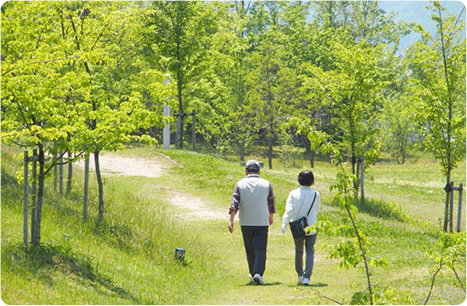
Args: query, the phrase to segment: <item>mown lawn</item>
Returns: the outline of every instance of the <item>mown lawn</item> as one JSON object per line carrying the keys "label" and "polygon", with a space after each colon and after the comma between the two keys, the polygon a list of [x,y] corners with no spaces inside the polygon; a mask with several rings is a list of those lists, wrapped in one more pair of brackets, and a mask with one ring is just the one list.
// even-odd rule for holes
{"label": "mown lawn", "polygon": [[[262,175],[273,183],[277,203],[278,213],[270,230],[267,266],[265,276],[267,286],[259,287],[249,282],[240,230],[237,222],[233,235],[227,231],[228,216],[223,220],[201,220],[185,221],[179,216],[183,212],[169,204],[167,191],[175,188],[178,192],[202,198],[207,206],[227,210],[235,182],[245,176],[240,164],[220,160],[209,156],[183,151],[158,151],[168,155],[185,168],[174,166],[161,178],[130,177],[109,176],[105,178],[106,218],[103,224],[96,223],[97,207],[96,184],[93,177],[90,188],[90,220],[82,222],[80,197],[82,190],[80,170],[75,171],[74,193],[68,198],[55,194],[51,180],[47,182],[47,195],[43,216],[42,240],[44,244],[38,254],[26,253],[22,247],[22,214],[21,187],[16,183],[15,172],[21,169],[19,162],[11,158],[12,149],[2,147],[2,300],[8,304],[324,304],[349,303],[353,293],[366,290],[366,277],[361,268],[339,269],[339,259],[328,259],[328,247],[347,238],[324,235],[318,236],[315,267],[310,287],[297,286],[293,261],[293,243],[290,234],[282,235],[280,231],[281,218],[288,192],[297,187],[296,177],[302,168],[263,170]],[[379,218],[366,213],[359,213],[359,227],[370,238],[372,255],[384,258],[388,264],[387,268],[371,267],[373,283],[393,290],[394,301],[404,304],[424,304],[437,263],[424,254],[436,244],[439,227],[439,212],[443,210],[443,195],[436,188],[441,181],[439,171],[435,164],[392,166],[378,163],[369,170],[366,196],[393,203],[411,218],[405,222],[388,218]],[[348,221],[344,213],[331,204],[332,196],[328,188],[334,181],[335,169],[328,164],[319,162],[315,167],[316,187],[324,197],[320,218],[337,224]],[[446,268],[437,278],[430,304],[461,304],[466,296],[452,272]],[[118,154],[130,156],[161,158],[152,148],[135,148]],[[181,263],[174,259],[174,250],[178,247],[186,249],[186,263]],[[457,270],[465,287],[465,265]],[[457,174],[459,178],[465,177],[465,164]]]}

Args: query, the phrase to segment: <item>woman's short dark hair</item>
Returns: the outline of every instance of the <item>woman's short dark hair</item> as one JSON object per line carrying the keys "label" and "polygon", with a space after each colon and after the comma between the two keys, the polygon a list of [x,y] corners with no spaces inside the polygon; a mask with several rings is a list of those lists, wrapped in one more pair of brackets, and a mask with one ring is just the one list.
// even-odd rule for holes
{"label": "woman's short dark hair", "polygon": [[305,186],[310,186],[314,184],[314,176],[312,172],[308,170],[304,170],[299,174],[298,179],[298,181],[300,185]]}

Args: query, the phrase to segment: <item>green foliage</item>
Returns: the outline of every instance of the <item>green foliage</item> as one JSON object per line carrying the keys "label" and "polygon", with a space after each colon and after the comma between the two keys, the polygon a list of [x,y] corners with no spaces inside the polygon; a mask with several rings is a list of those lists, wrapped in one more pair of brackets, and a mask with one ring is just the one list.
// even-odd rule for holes
{"label": "green foliage", "polygon": [[428,256],[436,262],[444,262],[442,263],[451,269],[458,265],[465,267],[466,249],[466,232],[452,233],[444,233],[440,233],[440,237],[435,247],[427,252],[426,256]]}
{"label": "green foliage", "polygon": [[465,124],[466,120],[465,99],[465,37],[460,36],[465,30],[465,25],[463,19],[449,13],[437,2],[433,2],[432,11],[432,18],[437,30],[437,35],[433,36],[428,32],[421,30],[422,39],[410,48],[407,58],[410,77],[410,89],[411,99],[416,106],[416,116],[417,122],[421,129],[424,147],[433,154],[436,159],[440,161],[443,174],[447,177],[465,155]]}
{"label": "green foliage", "polygon": [[144,39],[145,48],[150,55],[146,57],[153,65],[170,73],[170,77],[176,84],[177,105],[180,123],[180,127],[177,127],[177,133],[180,133],[179,148],[183,148],[183,117],[188,106],[189,96],[186,92],[187,84],[191,81],[198,80],[204,71],[202,64],[208,54],[210,42],[209,36],[216,32],[216,11],[210,3],[178,1],[174,2],[168,1],[157,1],[151,3],[144,17],[145,26],[141,32]]}
{"label": "green foliage", "polygon": [[414,147],[413,140],[416,135],[416,126],[414,122],[412,107],[409,107],[404,99],[410,99],[404,96],[400,97],[397,93],[396,96],[385,102],[383,112],[381,116],[383,121],[381,130],[383,142],[383,150],[398,164],[404,164],[408,157],[410,148]]}
{"label": "green foliage", "polygon": [[[44,146],[44,150],[52,154],[57,153],[59,149],[77,154],[105,149],[110,151],[122,149],[122,143],[133,140],[149,142],[155,141],[145,136],[130,135],[133,131],[162,124],[162,116],[149,111],[144,107],[143,92],[157,83],[163,81],[160,76],[150,83],[140,84],[142,68],[141,61],[122,61],[121,53],[133,53],[135,21],[130,8],[102,2],[75,4],[44,2],[25,3],[11,3],[2,10],[2,44],[6,49],[1,63],[5,68],[2,74],[2,83],[4,87],[2,94],[3,105],[2,112],[2,141],[32,147],[39,143]],[[32,18],[43,26],[30,28]],[[35,48],[30,48],[31,37],[35,37]],[[166,94],[163,90],[157,96]],[[37,11],[43,12],[38,16]]]}
{"label": "green foliage", "polygon": [[[56,157],[58,152],[68,152],[70,157],[65,161],[70,163],[92,151],[97,159],[102,150],[113,151],[125,149],[123,143],[134,141],[156,143],[155,139],[144,134],[132,134],[138,130],[163,125],[162,115],[153,112],[144,105],[144,95],[156,96],[155,100],[167,94],[165,90],[152,90],[163,82],[162,73],[142,72],[148,68],[142,63],[140,54],[133,52],[137,44],[134,39],[138,23],[132,6],[121,3],[92,2],[74,3],[37,1],[33,2],[12,3],[2,8],[2,45],[6,45],[1,64],[6,68],[1,76],[2,86],[2,142],[15,144],[27,148],[37,148],[39,159],[38,183],[37,228],[33,235],[33,243],[38,247],[40,235],[45,176],[60,159]],[[104,203],[101,185],[100,203],[100,218],[104,215]],[[142,74],[156,76],[153,80],[141,83]],[[123,60],[122,53],[133,57],[133,61]],[[96,173],[102,186],[99,169]],[[55,156],[51,160],[46,155]]]}
{"label": "green foliage", "polygon": [[[392,305],[396,304],[409,305],[414,304],[414,300],[411,293],[407,290],[403,291],[399,291],[393,288],[377,284],[374,287],[375,292],[373,297],[374,299],[374,303],[378,305]],[[360,291],[354,293],[349,304],[352,305],[368,305],[370,302],[370,297],[368,291]]]}
{"label": "green foliage", "polygon": [[[340,170],[333,188],[335,203],[350,219],[342,224],[322,223],[323,231],[358,239],[346,241],[332,251],[334,257],[343,259],[342,266],[353,267],[360,263],[378,263],[368,255],[368,239],[361,233],[392,232],[379,223],[356,224],[358,210],[385,219],[407,221],[408,217],[395,204],[372,200],[361,204],[355,201],[358,184],[355,157],[364,157],[366,170],[385,153],[398,163],[404,164],[412,141],[420,136],[424,148],[432,152],[447,177],[465,156],[465,34],[464,20],[447,13],[438,1],[430,5],[438,34],[432,35],[419,27],[422,38],[400,57],[396,52],[401,37],[407,34],[411,25],[394,21],[395,16],[382,11],[376,2],[209,2],[158,2],[148,3],[102,2],[6,2],[2,7],[2,92],[2,142],[40,150],[41,179],[58,160],[50,158],[60,150],[74,154],[69,162],[89,152],[113,151],[124,149],[126,143],[138,141],[155,144],[156,139],[146,134],[149,129],[158,130],[174,119],[161,116],[164,102],[184,113],[187,109],[197,111],[199,134],[203,135],[208,147],[224,157],[234,150],[243,161],[258,140],[265,144],[270,169],[276,148],[280,145],[282,162],[297,158],[299,139],[305,138],[306,152],[319,152],[341,166],[345,156],[352,161],[352,176]],[[172,152],[168,154],[194,162],[185,168],[194,176],[193,183],[202,188],[215,188],[220,195],[232,188],[216,178],[233,179],[230,165],[214,158]],[[102,222],[96,233],[113,241],[120,250],[130,250],[137,234],[131,230],[131,221]],[[379,291],[355,294],[353,302],[378,302],[392,299],[390,292],[383,288],[380,292],[384,299],[378,300]],[[13,195],[18,181],[2,166],[2,193]],[[447,245],[437,260],[442,263],[451,262]],[[292,186],[285,178],[270,177],[283,186]],[[191,124],[182,124],[181,132]],[[213,177],[207,170],[216,169]],[[180,146],[186,141],[181,135]]]}

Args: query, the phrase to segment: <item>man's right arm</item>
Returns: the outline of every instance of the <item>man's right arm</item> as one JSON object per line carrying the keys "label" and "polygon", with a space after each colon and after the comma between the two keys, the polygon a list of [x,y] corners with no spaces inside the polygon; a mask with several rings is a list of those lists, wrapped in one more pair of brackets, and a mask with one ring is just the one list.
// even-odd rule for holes
{"label": "man's right arm", "polygon": [[240,196],[238,184],[236,184],[232,196],[231,204],[229,210],[230,217],[229,224],[229,230],[232,234],[233,230],[233,224],[234,218],[239,208],[240,198]]}
{"label": "man's right arm", "polygon": [[233,233],[234,222],[235,214],[236,216],[236,211],[232,212],[230,214],[229,226],[228,226],[230,233]]}

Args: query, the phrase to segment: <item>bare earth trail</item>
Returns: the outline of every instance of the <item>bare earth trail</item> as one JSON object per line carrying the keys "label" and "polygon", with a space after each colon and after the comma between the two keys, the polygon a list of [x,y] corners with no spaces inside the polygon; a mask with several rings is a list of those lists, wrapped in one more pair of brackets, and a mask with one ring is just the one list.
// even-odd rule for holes
{"label": "bare earth trail", "polygon": [[[174,161],[164,155],[156,156],[150,158],[134,157],[125,157],[112,154],[103,154],[99,158],[102,175],[140,176],[149,177],[163,177],[168,169],[174,166],[180,166]],[[201,198],[186,194],[181,194],[175,187],[166,194],[167,200],[174,206],[184,210],[183,219],[189,220],[194,219],[226,219],[226,211],[222,212],[218,210],[207,207]],[[90,164],[90,169],[94,170],[95,168],[92,158]],[[80,161],[79,165],[84,169],[84,161]]]}

